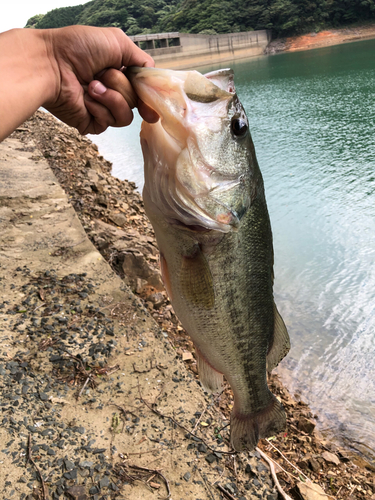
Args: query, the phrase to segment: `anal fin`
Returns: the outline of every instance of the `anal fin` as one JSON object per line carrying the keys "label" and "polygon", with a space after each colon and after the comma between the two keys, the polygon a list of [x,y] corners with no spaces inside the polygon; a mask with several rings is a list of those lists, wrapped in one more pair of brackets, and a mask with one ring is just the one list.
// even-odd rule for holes
{"label": "anal fin", "polygon": [[200,352],[196,346],[195,354],[196,353],[198,372],[200,381],[202,385],[207,392],[216,393],[221,392],[223,388],[223,374],[214,369]]}

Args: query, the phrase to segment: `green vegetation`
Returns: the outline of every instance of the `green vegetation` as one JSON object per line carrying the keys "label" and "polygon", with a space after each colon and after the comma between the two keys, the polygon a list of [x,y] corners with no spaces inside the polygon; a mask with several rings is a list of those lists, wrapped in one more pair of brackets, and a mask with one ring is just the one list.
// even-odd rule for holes
{"label": "green vegetation", "polygon": [[325,27],[337,27],[363,21],[375,20],[375,0],[220,0],[92,0],[88,3],[78,6],[55,9],[44,15],[36,15],[29,19],[26,27],[45,28],[53,28],[76,24],[100,26],[114,26],[122,29],[129,35],[174,31],[211,34],[266,29],[272,29],[274,36],[285,36],[320,30]]}

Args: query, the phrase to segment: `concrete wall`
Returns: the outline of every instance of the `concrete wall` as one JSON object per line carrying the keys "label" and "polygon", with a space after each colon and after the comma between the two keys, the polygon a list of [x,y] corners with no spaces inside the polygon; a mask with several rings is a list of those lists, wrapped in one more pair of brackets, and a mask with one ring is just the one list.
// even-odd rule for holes
{"label": "concrete wall", "polygon": [[219,63],[236,59],[262,55],[271,39],[271,32],[267,30],[255,31],[217,35],[207,35],[176,33],[170,33],[146,35],[142,35],[131,37],[135,43],[145,49],[154,59],[157,67],[175,69],[194,67]]}

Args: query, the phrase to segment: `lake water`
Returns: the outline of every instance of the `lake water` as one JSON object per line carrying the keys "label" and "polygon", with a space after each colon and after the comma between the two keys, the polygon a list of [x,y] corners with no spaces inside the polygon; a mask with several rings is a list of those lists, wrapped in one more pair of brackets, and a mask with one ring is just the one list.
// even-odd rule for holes
{"label": "lake water", "polygon": [[[320,429],[370,456],[375,450],[375,152],[374,144],[375,106],[375,41],[365,41],[303,52],[264,57],[243,62],[233,62],[237,91],[247,112],[260,167],[263,173],[274,236],[275,258],[275,294],[278,307],[286,322],[292,341],[292,349],[278,370],[291,392],[298,392],[319,416]],[[133,125],[125,129],[113,129],[99,137],[93,137],[103,155],[114,163],[113,175],[135,181],[139,187],[143,185],[142,158],[138,137],[141,120],[137,117]]]}

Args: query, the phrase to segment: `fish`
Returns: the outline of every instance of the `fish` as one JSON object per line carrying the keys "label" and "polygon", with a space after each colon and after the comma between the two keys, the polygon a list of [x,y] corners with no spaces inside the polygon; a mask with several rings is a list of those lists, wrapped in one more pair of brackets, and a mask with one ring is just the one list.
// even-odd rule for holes
{"label": "fish", "polygon": [[159,122],[152,124],[143,121],[140,135],[144,161],[145,182],[143,192],[145,210],[153,226],[159,248],[162,278],[175,313],[194,342],[199,378],[204,389],[215,394],[222,390],[224,376],[233,391],[234,401],[230,419],[230,443],[235,451],[253,450],[261,438],[270,437],[285,429],[286,419],[284,408],[268,387],[267,375],[291,349],[288,332],[275,304],[273,295],[274,263],[272,235],[263,182],[249,128],[248,118],[235,90],[233,70],[223,69],[203,75],[196,71],[175,71],[163,69],[132,67],[126,73],[140,99],[159,114]]}

